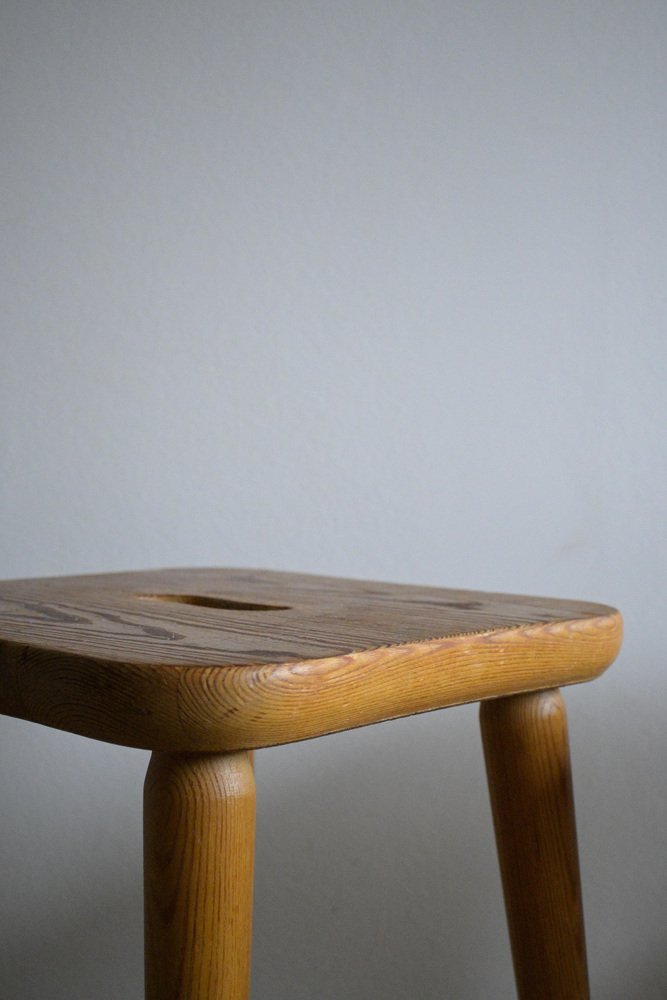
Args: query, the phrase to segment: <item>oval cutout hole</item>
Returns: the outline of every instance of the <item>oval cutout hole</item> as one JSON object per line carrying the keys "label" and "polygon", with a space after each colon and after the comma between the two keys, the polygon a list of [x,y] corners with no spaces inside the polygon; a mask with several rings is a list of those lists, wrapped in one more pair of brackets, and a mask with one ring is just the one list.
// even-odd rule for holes
{"label": "oval cutout hole", "polygon": [[222,610],[263,611],[272,611],[289,610],[290,606],[264,604],[238,600],[199,595],[177,594],[142,594],[137,596],[141,599],[176,603]]}

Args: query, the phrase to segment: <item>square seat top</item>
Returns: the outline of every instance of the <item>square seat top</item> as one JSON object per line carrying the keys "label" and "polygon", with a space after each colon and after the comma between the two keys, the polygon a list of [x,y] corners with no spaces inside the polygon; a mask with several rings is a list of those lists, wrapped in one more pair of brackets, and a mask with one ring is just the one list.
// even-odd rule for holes
{"label": "square seat top", "polygon": [[170,569],[0,582],[0,712],[111,742],[154,749],[222,751],[284,743],[454,704],[591,680],[611,663],[620,644],[621,620],[616,610],[598,604],[247,569]]}

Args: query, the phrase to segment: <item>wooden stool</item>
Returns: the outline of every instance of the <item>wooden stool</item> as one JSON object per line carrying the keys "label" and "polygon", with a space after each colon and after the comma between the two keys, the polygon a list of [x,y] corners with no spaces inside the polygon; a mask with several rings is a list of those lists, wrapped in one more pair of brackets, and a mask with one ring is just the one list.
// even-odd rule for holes
{"label": "wooden stool", "polygon": [[5,582],[0,585],[0,712],[92,738],[153,751],[144,787],[146,1000],[247,1000],[249,993],[255,800],[251,749],[281,744],[471,701],[481,701],[482,734],[518,991],[522,1000],[583,1000],[588,994],[583,926],[565,708],[557,687],[594,679],[613,661],[621,641],[621,617],[613,609],[593,604],[259,571],[186,569]]}

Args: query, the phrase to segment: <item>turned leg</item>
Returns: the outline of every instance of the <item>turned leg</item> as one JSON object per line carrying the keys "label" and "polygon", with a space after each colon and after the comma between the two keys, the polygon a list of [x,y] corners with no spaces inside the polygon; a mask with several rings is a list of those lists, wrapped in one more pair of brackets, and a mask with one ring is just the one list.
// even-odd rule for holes
{"label": "turned leg", "polygon": [[480,716],[487,772],[519,1000],[585,1000],[589,998],[583,920],[565,705],[558,690],[552,690],[482,702]]}
{"label": "turned leg", "polygon": [[249,1000],[249,987],[255,811],[255,789],[253,769],[247,753],[154,753],[148,767],[144,792],[144,839],[146,1000]]}

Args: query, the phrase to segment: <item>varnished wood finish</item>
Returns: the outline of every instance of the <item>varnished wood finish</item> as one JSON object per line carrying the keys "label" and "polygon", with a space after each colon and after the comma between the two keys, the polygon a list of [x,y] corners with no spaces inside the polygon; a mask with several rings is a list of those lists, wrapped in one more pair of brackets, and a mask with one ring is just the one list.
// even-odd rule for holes
{"label": "varnished wood finish", "polygon": [[253,770],[247,754],[241,752],[225,754],[153,754],[146,777],[144,800],[145,870],[146,1000],[249,1000],[253,859],[255,820],[255,788]]}
{"label": "varnished wood finish", "polygon": [[290,742],[408,714],[486,698],[481,714],[486,761],[520,1000],[584,1000],[588,997],[565,712],[556,687],[593,679],[613,661],[621,641],[621,618],[612,608],[586,603],[257,571],[196,569],[15,581],[0,583],[0,712],[110,742],[153,749],[145,794],[146,1000],[248,1000],[255,806],[252,748]]}
{"label": "varnished wood finish", "polygon": [[565,706],[558,690],[487,701],[481,707],[481,727],[519,1000],[585,1000],[589,997],[587,977],[583,920]]}
{"label": "varnished wood finish", "polygon": [[110,742],[161,750],[233,750],[280,744],[454,704],[591,680],[615,658],[621,638],[621,618],[613,609],[588,603],[368,582],[269,571],[193,569],[0,582],[0,712]]}

